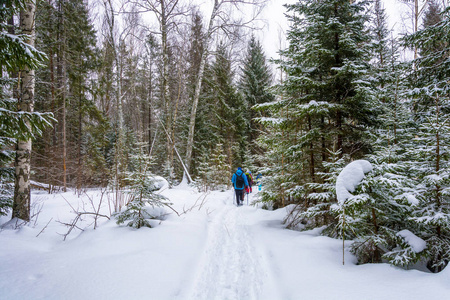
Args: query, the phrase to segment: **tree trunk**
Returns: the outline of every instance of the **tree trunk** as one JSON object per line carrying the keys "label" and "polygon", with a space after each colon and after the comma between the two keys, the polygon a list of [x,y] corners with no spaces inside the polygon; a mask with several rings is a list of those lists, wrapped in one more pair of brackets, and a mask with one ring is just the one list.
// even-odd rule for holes
{"label": "tree trunk", "polygon": [[[67,166],[66,162],[67,158],[66,125],[66,85],[67,87],[66,78],[66,53],[65,55],[66,48],[65,31],[63,7],[63,3],[61,0],[58,4],[58,15],[59,13],[57,36],[58,45],[57,56],[57,90],[58,104],[62,105],[60,113],[61,123],[60,128],[62,135],[61,143],[62,151],[62,170],[63,168],[62,176],[63,190],[66,191],[67,183]],[[58,175],[60,171],[57,169]],[[60,110],[59,106],[57,109]],[[58,184],[60,185],[60,181]]]}
{"label": "tree trunk", "polygon": [[115,191],[114,212],[118,212],[123,205],[122,200],[122,195],[120,191],[121,187],[123,162],[125,140],[125,136],[123,112],[122,97],[123,99],[122,90],[122,65],[120,60],[114,35],[115,23],[115,14],[113,5],[111,0],[104,1],[106,22],[108,27],[108,41],[113,53],[113,58],[116,68],[116,81],[117,89],[115,105],[117,110],[116,114],[118,122],[118,128],[116,129],[117,139],[115,146],[114,171],[114,187]]}
{"label": "tree trunk", "polygon": [[[29,139],[24,141],[18,140],[16,149],[15,172],[15,187],[13,209],[12,217],[21,219],[25,221],[30,221],[30,187],[31,155],[32,141]],[[34,108],[34,100],[35,74],[34,70],[23,69],[20,73],[19,79],[20,85],[18,104],[18,110],[25,112],[33,112]],[[35,32],[34,21],[36,7],[34,1],[29,1],[26,6],[26,10],[21,12],[20,17],[20,27],[23,33],[29,36],[27,44],[34,46]]]}
{"label": "tree trunk", "polygon": [[[418,30],[419,15],[420,15],[419,9],[419,5],[418,0],[415,0],[414,7],[414,32],[415,34]],[[417,46],[414,46],[414,59],[416,60],[418,57],[418,51]],[[415,66],[416,68],[416,65]]]}
{"label": "tree trunk", "polygon": [[[61,89],[63,106],[62,113],[63,121],[62,119],[63,133],[63,140],[62,138],[63,146],[63,188],[64,192],[66,192],[67,186],[67,154],[67,146],[66,125],[66,95],[65,91],[66,87],[65,74],[65,61],[63,58],[62,62],[63,66],[62,69],[63,69],[61,81],[63,79]],[[66,55],[62,54],[64,58],[64,56]]]}
{"label": "tree trunk", "polygon": [[152,77],[151,68],[151,64],[150,66],[150,70],[149,74],[150,74],[148,85],[148,94],[147,98],[149,103],[148,108],[148,143],[149,155],[151,155],[152,143],[152,116],[153,112],[152,107],[153,107],[153,103],[152,99],[153,99]]}
{"label": "tree trunk", "polygon": [[[440,168],[440,138],[439,131],[437,131],[436,134],[436,151],[435,149],[436,161],[435,170],[436,174],[439,174]],[[435,189],[436,187],[436,204],[438,209],[441,210],[442,205],[441,200],[441,188],[439,184],[436,184]],[[440,118],[440,109],[439,96],[437,96],[435,102],[436,100],[436,125],[440,124],[439,120]],[[436,229],[437,231],[437,235],[440,239],[441,235],[441,227],[439,224]]]}
{"label": "tree trunk", "polygon": [[[312,139],[309,144],[310,150],[309,152],[310,156],[310,164],[309,168],[311,180],[314,183],[316,183],[315,172],[315,166],[314,149],[314,145]],[[313,130],[312,129],[312,123],[311,118],[312,117],[308,116],[308,123],[309,131]]]}
{"label": "tree trunk", "polygon": [[78,164],[77,169],[78,167],[77,174],[77,188],[79,191],[82,187],[83,183],[83,166],[82,151],[83,141],[82,137],[83,131],[83,127],[82,123],[83,119],[82,110],[83,110],[82,105],[83,107],[82,100],[82,84],[80,79],[79,86],[80,84],[80,89],[78,97],[79,97],[78,102],[79,100],[78,106],[79,104],[78,115]]}
{"label": "tree trunk", "polygon": [[204,40],[204,45],[197,76],[197,80],[194,92],[194,96],[192,106],[190,118],[189,131],[187,144],[186,155],[186,168],[189,173],[192,159],[192,153],[194,141],[194,135],[196,114],[198,105],[203,78],[208,52],[208,48],[212,36],[213,30],[213,23],[219,9],[220,5],[218,0],[215,0],[213,9],[211,15],[207,30],[207,33]]}

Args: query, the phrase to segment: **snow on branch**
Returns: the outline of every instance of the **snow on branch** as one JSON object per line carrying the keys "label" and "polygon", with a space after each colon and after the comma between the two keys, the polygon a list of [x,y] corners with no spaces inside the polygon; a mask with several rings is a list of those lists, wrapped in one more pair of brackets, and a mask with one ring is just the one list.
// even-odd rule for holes
{"label": "snow on branch", "polygon": [[373,170],[373,167],[371,163],[365,160],[356,160],[347,165],[340,173],[337,178],[336,185],[336,190],[338,202],[341,206],[349,198],[353,196],[350,192],[353,192],[361,181],[365,176],[365,174]]}
{"label": "snow on branch", "polygon": [[396,234],[401,237],[402,237],[415,253],[419,253],[423,251],[426,247],[426,242],[422,239],[415,235],[410,231],[405,229],[405,230],[400,231]]}

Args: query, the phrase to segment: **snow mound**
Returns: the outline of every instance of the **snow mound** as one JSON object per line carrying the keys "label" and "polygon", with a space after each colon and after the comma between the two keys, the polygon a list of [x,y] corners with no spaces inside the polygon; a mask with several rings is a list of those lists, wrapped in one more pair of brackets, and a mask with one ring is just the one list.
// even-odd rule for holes
{"label": "snow mound", "polygon": [[154,176],[154,184],[158,191],[159,190],[163,190],[169,187],[169,183],[168,182],[164,177],[158,176]]}
{"label": "snow mound", "polygon": [[408,245],[410,245],[412,249],[415,253],[419,253],[423,251],[426,247],[426,242],[422,239],[413,234],[411,231],[405,229],[397,233],[397,235],[401,237],[405,240]]}
{"label": "snow mound", "polygon": [[373,167],[371,163],[365,160],[356,160],[347,165],[340,173],[337,178],[336,184],[336,188],[337,198],[340,205],[344,204],[347,199],[353,196],[350,192],[353,192],[361,181],[365,176],[365,174],[373,170]]}

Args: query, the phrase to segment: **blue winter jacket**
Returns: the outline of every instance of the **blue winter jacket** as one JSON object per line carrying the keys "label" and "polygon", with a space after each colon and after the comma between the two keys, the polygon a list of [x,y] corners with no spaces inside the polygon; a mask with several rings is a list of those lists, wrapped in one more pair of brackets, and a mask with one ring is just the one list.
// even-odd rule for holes
{"label": "blue winter jacket", "polygon": [[[241,169],[238,169],[233,175],[231,181],[233,184],[235,189],[238,190],[243,190],[245,186],[248,186],[248,182],[247,178],[244,173]],[[241,188],[237,188],[236,185],[236,180],[237,176],[242,176],[244,179],[244,186]]]}

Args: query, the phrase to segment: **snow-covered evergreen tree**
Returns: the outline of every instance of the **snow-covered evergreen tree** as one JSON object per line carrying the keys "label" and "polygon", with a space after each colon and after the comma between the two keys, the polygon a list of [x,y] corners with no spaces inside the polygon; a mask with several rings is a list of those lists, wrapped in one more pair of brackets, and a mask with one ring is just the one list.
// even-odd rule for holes
{"label": "snow-covered evergreen tree", "polygon": [[399,47],[397,41],[389,36],[385,12],[381,5],[381,1],[375,1],[373,19],[371,30],[373,37],[373,53],[374,58],[372,62],[373,86],[374,93],[379,100],[378,109],[381,113],[379,117],[380,126],[374,133],[374,137],[372,145],[373,151],[368,157],[374,166],[374,170],[369,174],[363,184],[367,193],[364,203],[358,206],[354,213],[361,221],[353,232],[355,239],[352,248],[360,263],[373,262],[381,262],[382,256],[394,262],[400,252],[391,252],[391,250],[400,246],[398,232],[407,228],[412,230],[411,224],[408,220],[411,212],[410,201],[413,193],[411,180],[408,179],[408,171],[410,167],[410,162],[404,149],[410,147],[410,142],[413,136],[414,128],[410,111],[407,106],[406,95],[407,89],[405,75],[408,65],[399,62]]}
{"label": "snow-covered evergreen tree", "polygon": [[436,272],[442,270],[450,260],[450,187],[449,156],[450,150],[448,141],[450,137],[450,126],[448,116],[450,112],[450,87],[448,83],[450,64],[450,45],[447,40],[450,35],[450,7],[442,13],[442,21],[424,28],[416,33],[406,37],[404,41],[407,45],[418,48],[421,56],[415,60],[415,69],[411,77],[414,87],[411,93],[415,121],[418,125],[418,130],[415,134],[414,147],[407,149],[409,154],[414,160],[414,164],[410,171],[410,176],[416,180],[416,196],[418,203],[414,206],[413,221],[418,224],[420,231],[416,234],[427,242],[426,248],[429,268]]}
{"label": "snow-covered evergreen tree", "polygon": [[152,227],[152,224],[150,220],[161,219],[164,217],[164,212],[163,207],[169,205],[165,197],[154,192],[159,189],[156,178],[151,172],[151,159],[145,151],[146,145],[142,143],[139,147],[138,153],[132,155],[131,160],[130,171],[127,172],[125,180],[127,184],[127,189],[130,196],[129,200],[125,207],[120,212],[116,214],[117,223],[120,224],[126,223],[126,225],[135,228],[148,227]]}
{"label": "snow-covered evergreen tree", "polygon": [[242,166],[247,144],[247,135],[248,121],[245,117],[247,109],[245,101],[238,92],[234,80],[235,72],[233,68],[229,50],[224,42],[218,45],[214,63],[212,67],[213,77],[212,88],[213,86],[214,119],[214,123],[217,129],[217,135],[220,136],[220,141],[223,145],[225,155],[227,156],[228,164],[233,165],[232,167]]}
{"label": "snow-covered evergreen tree", "polygon": [[204,192],[208,191],[208,174],[210,166],[209,165],[209,156],[207,151],[203,149],[202,154],[204,155],[200,158],[197,158],[195,165],[196,165],[196,170],[197,170],[195,179],[194,183],[200,192]]}
{"label": "snow-covered evergreen tree", "polygon": [[253,34],[248,44],[247,52],[243,62],[242,73],[239,84],[240,90],[243,95],[248,107],[247,106],[246,118],[249,124],[248,135],[249,133],[248,139],[250,154],[257,154],[259,149],[255,147],[255,141],[259,135],[263,132],[261,124],[257,122],[257,118],[262,116],[261,111],[255,110],[254,111],[253,106],[273,101],[274,97],[270,90],[272,82],[272,77],[268,64],[267,66],[265,55],[262,46]]}
{"label": "snow-covered evergreen tree", "polygon": [[14,0],[1,5],[0,10],[0,122],[0,163],[4,165],[13,158],[13,153],[9,150],[17,138],[23,140],[39,135],[50,119],[50,115],[34,112],[17,112],[17,101],[13,94],[13,89],[18,84],[17,76],[17,72],[26,68],[35,69],[41,67],[46,58],[45,54],[37,50],[32,46],[26,43],[28,36],[18,31],[18,27],[9,22],[22,10],[25,9],[26,0]]}
{"label": "snow-covered evergreen tree", "polygon": [[[289,47],[281,52],[282,58],[277,62],[288,77],[278,87],[279,99],[270,105],[264,105],[265,110],[272,112],[272,116],[277,119],[273,124],[283,138],[273,150],[278,152],[276,156],[283,159],[283,179],[278,185],[283,188],[282,194],[287,193],[283,202],[300,203],[299,209],[304,211],[315,205],[323,205],[314,197],[325,191],[318,190],[315,184],[324,182],[319,174],[325,170],[323,164],[329,160],[329,150],[338,151],[352,159],[360,157],[370,150],[370,138],[369,129],[377,123],[376,101],[370,88],[369,66],[370,56],[370,37],[365,27],[368,20],[367,11],[367,1],[354,2],[339,0],[313,1],[304,0],[292,5],[287,5],[289,19],[292,23],[288,35]],[[284,141],[286,145],[281,147]]]}
{"label": "snow-covered evergreen tree", "polygon": [[[67,172],[77,176],[67,176],[66,184],[80,188],[85,185],[104,184],[109,171],[106,165],[105,157],[101,150],[108,125],[106,115],[96,104],[99,93],[96,75],[100,64],[100,56],[96,44],[96,33],[90,19],[88,8],[85,1],[75,1],[49,2],[43,1],[39,3],[36,23],[37,33],[36,42],[39,47],[49,58],[46,62],[46,66],[36,73],[37,83],[46,82],[46,84],[38,84],[36,89],[37,109],[52,111],[58,120],[55,130],[46,130],[44,136],[36,141],[34,151],[38,154],[32,161],[34,167],[38,170],[33,176],[35,180],[54,185],[62,185],[64,181],[64,158]],[[66,155],[62,155],[65,147]]]}
{"label": "snow-covered evergreen tree", "polygon": [[[266,114],[270,112],[271,117],[264,117],[259,120],[264,127],[266,132],[258,138],[258,145],[262,150],[263,154],[256,157],[259,161],[263,162],[263,167],[258,171],[263,175],[262,184],[264,188],[259,194],[260,201],[263,203],[263,207],[271,209],[276,209],[284,206],[291,202],[292,197],[296,194],[301,194],[304,190],[302,186],[298,185],[299,179],[303,165],[303,161],[295,161],[296,155],[296,147],[292,146],[295,134],[286,130],[288,122],[284,117],[288,110],[282,110],[279,114],[271,110],[272,104],[259,106],[259,109],[264,108]],[[283,105],[284,101],[278,98],[277,104]]]}
{"label": "snow-covered evergreen tree", "polygon": [[213,190],[220,189],[224,190],[228,187],[230,183],[230,179],[231,167],[227,161],[227,157],[225,154],[224,149],[222,144],[218,144],[213,150],[210,156],[209,163],[209,169],[206,175],[208,181],[209,189]]}

